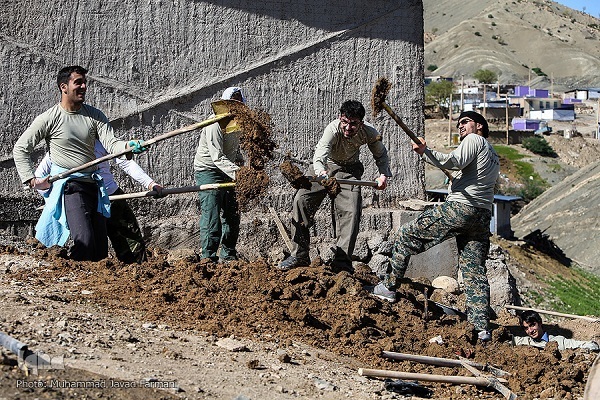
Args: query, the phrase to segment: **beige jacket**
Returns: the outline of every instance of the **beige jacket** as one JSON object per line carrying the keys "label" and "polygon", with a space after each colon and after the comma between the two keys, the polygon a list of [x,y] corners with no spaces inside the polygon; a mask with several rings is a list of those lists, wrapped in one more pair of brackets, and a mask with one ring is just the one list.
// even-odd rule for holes
{"label": "beige jacket", "polygon": [[[565,338],[564,336],[556,335],[548,335],[550,342],[557,342],[559,350],[583,348],[592,351],[600,351],[599,345],[593,341],[580,341],[572,339]],[[513,345],[527,345],[536,347],[541,348],[545,348],[547,342],[541,340],[537,341],[528,336],[522,337],[515,336],[512,341]]]}

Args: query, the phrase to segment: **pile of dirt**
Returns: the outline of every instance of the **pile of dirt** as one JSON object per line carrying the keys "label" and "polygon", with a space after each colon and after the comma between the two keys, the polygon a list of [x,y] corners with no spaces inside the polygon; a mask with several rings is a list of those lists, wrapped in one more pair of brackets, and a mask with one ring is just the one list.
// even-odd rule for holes
{"label": "pile of dirt", "polygon": [[[536,398],[543,391],[562,396],[568,391],[574,396],[582,395],[587,372],[593,360],[588,354],[571,351],[560,352],[550,348],[542,351],[526,347],[513,348],[506,341],[518,322],[507,313],[495,322],[502,326],[495,330],[492,342],[484,346],[474,341],[470,325],[459,318],[434,311],[425,317],[423,291],[434,292],[427,282],[404,282],[399,291],[399,302],[390,304],[369,296],[362,287],[376,283],[377,279],[365,265],[353,272],[333,270],[316,259],[310,267],[281,272],[261,260],[251,262],[235,261],[220,265],[193,256],[177,259],[162,251],[154,251],[148,261],[140,265],[126,265],[109,259],[98,262],[76,262],[63,258],[62,253],[51,249],[37,249],[36,258],[45,261],[43,269],[10,271],[6,277],[13,281],[25,281],[32,285],[73,294],[73,300],[83,304],[92,303],[116,315],[134,312],[145,320],[168,324],[176,328],[208,332],[220,337],[234,336],[256,340],[279,339],[284,342],[302,342],[338,355],[352,357],[355,366],[447,375],[470,375],[465,369],[437,367],[385,359],[380,356],[383,350],[450,358],[462,353],[481,363],[489,363],[511,373],[507,385],[522,399]],[[455,387],[442,384],[431,384],[436,396],[454,399],[477,398],[497,398],[498,394],[491,390],[468,386]],[[18,253],[14,248],[4,247],[0,253]],[[430,339],[441,335],[442,343],[431,343]]]}

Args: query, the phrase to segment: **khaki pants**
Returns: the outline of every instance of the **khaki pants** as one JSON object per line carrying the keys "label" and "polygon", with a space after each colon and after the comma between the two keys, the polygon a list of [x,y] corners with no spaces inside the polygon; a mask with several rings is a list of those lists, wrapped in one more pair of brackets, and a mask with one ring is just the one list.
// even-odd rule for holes
{"label": "khaki pants", "polygon": [[[334,208],[334,226],[337,239],[335,260],[350,262],[357,238],[362,210],[362,200],[360,186],[349,185],[343,184],[340,193],[332,200]],[[294,197],[291,233],[292,241],[292,255],[298,258],[309,259],[310,234],[309,229],[314,223],[314,217],[316,212],[327,194],[326,189],[318,183],[313,182],[310,189],[299,189]],[[348,166],[340,166],[333,164],[329,164],[330,177],[341,179],[360,179],[364,170],[362,164],[358,163]],[[312,165],[308,172],[308,176],[314,176],[314,170]]]}

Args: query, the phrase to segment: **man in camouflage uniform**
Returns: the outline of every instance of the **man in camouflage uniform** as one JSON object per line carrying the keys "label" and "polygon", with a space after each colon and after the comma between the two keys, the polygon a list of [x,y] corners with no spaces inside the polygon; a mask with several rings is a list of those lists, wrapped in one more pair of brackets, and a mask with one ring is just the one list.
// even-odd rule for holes
{"label": "man in camouflage uniform", "polygon": [[370,290],[373,295],[391,302],[396,302],[396,290],[400,279],[404,277],[411,255],[420,253],[452,237],[456,238],[459,254],[459,266],[462,272],[465,286],[468,319],[473,325],[481,341],[488,341],[492,338],[489,330],[489,313],[490,292],[485,263],[490,245],[490,225],[495,185],[500,169],[499,157],[486,139],[489,134],[488,124],[483,116],[475,112],[467,111],[460,114],[457,125],[461,142],[457,148],[447,155],[427,148],[425,141],[421,139],[422,145],[413,144],[413,148],[425,161],[449,170],[460,171],[455,173],[449,187],[449,193],[444,203],[426,210],[416,219],[402,226],[398,232],[388,270],[383,274],[381,282]]}

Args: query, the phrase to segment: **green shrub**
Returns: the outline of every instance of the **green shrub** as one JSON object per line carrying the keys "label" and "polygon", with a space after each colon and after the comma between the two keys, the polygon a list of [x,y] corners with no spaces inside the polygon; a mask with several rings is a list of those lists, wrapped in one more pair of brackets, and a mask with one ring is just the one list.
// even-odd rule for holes
{"label": "green shrub", "polygon": [[505,159],[514,168],[519,179],[518,186],[508,186],[502,185],[500,192],[507,195],[519,196],[527,203],[532,201],[550,187],[550,184],[536,173],[532,164],[520,160],[526,157],[519,153],[516,149],[502,145],[494,145],[494,148],[499,156]]}
{"label": "green shrub", "polygon": [[532,152],[539,155],[549,157],[555,157],[559,156],[556,153],[546,140],[543,137],[536,136],[528,138],[524,138],[522,143],[523,147]]}
{"label": "green shrub", "polygon": [[538,76],[547,76],[547,74],[542,71],[539,67],[535,67],[531,70]]}
{"label": "green shrub", "polygon": [[481,33],[477,31],[474,33],[476,36],[481,36]]}
{"label": "green shrub", "polygon": [[429,71],[435,71],[438,67],[437,65],[431,64],[427,67],[428,72]]}
{"label": "green shrub", "polygon": [[591,315],[600,316],[600,303],[598,299],[600,295],[600,277],[599,277],[576,266],[571,270],[574,276],[570,277],[559,276],[547,279],[547,282],[550,286],[550,292],[559,299],[554,302],[554,306],[557,311],[581,315]]}

